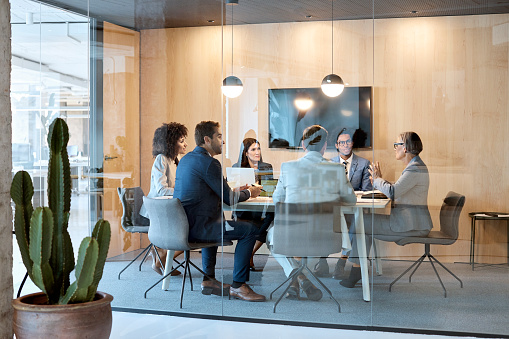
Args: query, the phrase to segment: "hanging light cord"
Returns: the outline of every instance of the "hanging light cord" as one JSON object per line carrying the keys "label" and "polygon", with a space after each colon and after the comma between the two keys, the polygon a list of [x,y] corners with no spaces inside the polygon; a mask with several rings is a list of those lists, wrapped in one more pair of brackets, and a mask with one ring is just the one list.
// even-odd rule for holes
{"label": "hanging light cord", "polygon": [[231,19],[232,25],[232,38],[231,51],[232,55],[231,57],[232,63],[232,74],[231,72],[232,76],[234,74],[233,69],[234,68],[233,63],[233,9],[234,5],[231,5],[231,7],[232,15],[231,13],[232,21]]}
{"label": "hanging light cord", "polygon": [[335,73],[334,72],[333,70],[334,58],[334,37],[333,22],[334,18],[333,13],[333,4],[334,0],[331,0],[332,7],[331,20],[331,40],[332,52],[331,50],[332,58],[332,63],[331,67],[332,71],[331,74]]}

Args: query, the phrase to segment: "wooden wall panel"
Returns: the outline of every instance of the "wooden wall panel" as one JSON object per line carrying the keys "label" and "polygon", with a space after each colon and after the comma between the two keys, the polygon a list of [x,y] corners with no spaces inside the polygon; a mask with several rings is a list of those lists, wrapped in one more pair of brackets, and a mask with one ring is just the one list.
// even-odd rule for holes
{"label": "wooden wall panel", "polygon": [[[508,63],[509,15],[488,15],[482,16],[343,21],[334,24],[335,49],[334,70],[351,86],[374,86],[374,150],[357,152],[370,160],[380,161],[385,178],[396,180],[404,167],[394,159],[392,144],[399,132],[415,130],[425,142],[422,157],[429,167],[431,179],[429,202],[432,210],[435,228],[439,228],[438,209],[447,192],[452,190],[466,195],[466,205],[460,219],[460,239],[457,244],[435,250],[447,260],[467,260],[470,235],[468,212],[475,210],[494,210],[509,211],[509,201],[500,197],[509,192],[509,166],[506,148],[509,128]],[[227,143],[223,157],[225,167],[237,161],[241,141],[246,136],[256,136],[262,144],[263,158],[278,170],[282,162],[301,157],[301,152],[268,149],[268,115],[267,90],[271,88],[306,87],[319,87],[323,77],[331,72],[330,22],[308,22],[234,26],[234,73],[244,81],[244,91],[239,98],[225,100],[220,93],[221,80],[231,73],[231,27],[224,27],[224,60],[221,59],[221,28],[212,27],[147,30],[141,32],[141,41],[142,187],[148,190],[152,163],[151,142],[153,132],[162,122],[177,121],[186,124],[190,130],[189,149],[194,147],[193,133],[195,124],[202,120],[221,120]],[[504,244],[496,244],[506,236],[489,226],[481,234],[481,241],[491,245],[483,247],[481,254],[495,259],[506,256]],[[384,250],[386,255],[400,257],[420,255],[422,248],[414,246],[401,247],[387,243]]]}
{"label": "wooden wall panel", "polygon": [[104,161],[104,195],[103,204],[104,218],[110,222],[112,229],[112,239],[110,245],[109,256],[114,256],[140,248],[140,235],[125,232],[121,226],[122,207],[117,192],[117,187],[130,187],[139,186],[140,152],[140,132],[139,95],[140,91],[139,80],[140,75],[139,58],[139,33],[128,29],[105,22],[103,34],[104,43],[103,56],[103,149],[104,155],[113,159]]}

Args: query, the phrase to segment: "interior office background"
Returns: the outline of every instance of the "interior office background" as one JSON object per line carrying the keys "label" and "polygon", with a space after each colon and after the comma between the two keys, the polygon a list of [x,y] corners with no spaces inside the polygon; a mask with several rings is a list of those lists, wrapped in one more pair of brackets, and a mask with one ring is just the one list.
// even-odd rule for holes
{"label": "interior office background", "polygon": [[[242,2],[237,6],[226,6],[220,2],[209,2],[206,8],[187,8],[187,23],[165,13],[163,2],[147,6],[140,2],[121,8],[115,7],[106,18],[101,4],[93,2],[68,10],[37,2],[11,0],[12,66],[10,96],[12,111],[12,169],[28,169],[33,175],[37,190],[36,203],[44,204],[46,145],[44,140],[49,122],[55,116],[64,117],[71,128],[71,143],[79,149],[72,159],[75,191],[72,204],[87,218],[75,218],[72,239],[78,243],[98,217],[108,218],[114,229],[110,253],[112,259],[145,246],[148,239],[123,232],[120,223],[122,210],[115,188],[141,186],[148,193],[152,161],[151,146],[153,132],[162,122],[177,121],[189,127],[188,150],[194,149],[193,128],[200,120],[216,120],[221,122],[226,144],[220,160],[226,168],[237,161],[241,142],[246,135],[260,139],[264,160],[278,170],[282,162],[299,158],[302,152],[269,148],[267,92],[274,88],[318,88],[322,78],[331,72],[331,52],[334,47],[334,70],[351,86],[369,86],[373,87],[372,106],[373,148],[357,151],[359,155],[382,164],[384,177],[395,181],[404,168],[394,160],[392,144],[399,132],[415,130],[424,141],[423,158],[430,172],[430,194],[428,200],[435,228],[439,227],[439,208],[447,192],[451,190],[466,195],[466,204],[460,217],[460,237],[454,245],[433,248],[434,254],[448,264],[469,262],[471,226],[468,211],[509,211],[504,192],[508,191],[507,131],[508,127],[508,59],[509,19],[503,4],[465,2],[456,8],[389,8],[385,2],[372,1],[367,5],[334,3],[336,20],[331,22],[330,0],[305,4],[285,3],[278,11],[255,13],[256,5]],[[497,222],[484,222],[477,235],[476,260],[485,263],[498,263],[507,261],[507,230]],[[381,243],[382,258],[395,261],[415,259],[422,254],[422,246]],[[224,99],[219,90],[220,81],[229,74],[237,75],[245,83],[242,95],[235,99]],[[363,322],[367,326],[388,326],[376,309],[376,294]],[[502,275],[502,281],[508,282],[506,271],[484,268],[479,275]],[[431,322],[427,330],[454,330],[448,323]],[[479,333],[490,333],[489,318],[482,327],[477,326]],[[436,299],[436,306],[439,310],[448,300]],[[217,306],[218,313],[228,315],[228,310]],[[334,150],[328,150],[326,157],[335,156]],[[340,318],[334,324],[345,325]],[[509,290],[502,288],[504,298]]]}

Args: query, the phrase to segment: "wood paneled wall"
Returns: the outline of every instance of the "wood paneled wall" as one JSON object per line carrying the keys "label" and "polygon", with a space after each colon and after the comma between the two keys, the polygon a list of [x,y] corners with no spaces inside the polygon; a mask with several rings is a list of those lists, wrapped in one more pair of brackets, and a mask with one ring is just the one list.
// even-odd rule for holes
{"label": "wood paneled wall", "polygon": [[[392,143],[400,132],[412,130],[420,135],[424,144],[423,159],[429,167],[431,178],[429,202],[432,212],[435,229],[439,228],[438,210],[447,192],[451,190],[466,195],[466,204],[460,219],[460,239],[455,245],[434,249],[445,261],[468,260],[470,225],[468,211],[509,211],[509,160],[507,153],[509,122],[508,70],[509,60],[509,15],[486,15],[480,16],[341,21],[334,24],[334,70],[351,86],[374,86],[374,150],[358,152],[362,157],[381,162],[384,176],[390,180],[396,180],[404,167],[394,159]],[[268,149],[268,116],[267,89],[272,88],[303,87],[319,87],[323,77],[331,72],[330,22],[308,22],[235,26],[234,45],[234,73],[244,81],[244,92],[236,99],[224,100],[219,89],[222,79],[231,73],[231,44],[229,38],[224,40],[224,61],[221,52],[221,28],[211,27],[146,30],[141,32],[141,179],[143,188],[148,191],[152,164],[151,147],[153,132],[162,122],[177,121],[185,124],[191,133],[188,138],[189,150],[195,146],[193,138],[194,126],[201,120],[221,120],[227,144],[222,158],[226,166],[237,161],[240,144],[245,135],[255,136],[261,141],[264,161],[271,163],[277,171],[281,163],[301,156],[301,152]],[[479,235],[481,261],[504,261],[506,257],[505,226],[486,222]],[[422,248],[415,245],[400,247],[394,244],[386,244],[384,255],[403,258],[422,254]],[[230,27],[224,27],[225,37],[230,37]]]}
{"label": "wood paneled wall", "polygon": [[103,170],[104,174],[104,187],[103,210],[104,218],[110,222],[112,230],[112,237],[110,245],[109,256],[113,256],[140,248],[140,234],[126,233],[121,226],[122,207],[117,192],[117,187],[130,187],[139,186],[140,156],[140,113],[139,109],[140,101],[140,65],[139,52],[140,36],[138,32],[105,22],[103,33],[103,150],[105,158]]}

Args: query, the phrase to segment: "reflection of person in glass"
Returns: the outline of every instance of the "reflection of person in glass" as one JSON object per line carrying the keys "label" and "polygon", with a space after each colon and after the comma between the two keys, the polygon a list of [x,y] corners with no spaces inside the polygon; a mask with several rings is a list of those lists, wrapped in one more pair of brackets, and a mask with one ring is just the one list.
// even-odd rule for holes
{"label": "reflection of person in glass", "polygon": [[[334,162],[343,164],[346,168],[347,176],[352,186],[355,191],[365,191],[372,190],[372,185],[370,179],[369,167],[370,163],[367,159],[360,157],[353,153],[353,148],[354,144],[352,139],[354,132],[344,127],[337,136],[335,145],[339,155],[330,160]],[[333,278],[337,280],[341,280],[348,255],[348,251],[343,251],[341,259],[339,258],[334,269]],[[322,277],[329,276],[329,267],[325,258],[320,258],[313,271],[316,275]],[[352,240],[355,231],[353,215],[347,214],[345,218],[349,228],[350,237]]]}
{"label": "reflection of person in glass", "polygon": [[[242,143],[239,162],[238,162],[231,167],[255,168],[255,179],[257,184],[261,184],[261,180],[269,180],[273,179],[273,170],[272,165],[264,162],[262,160],[261,150],[259,141],[253,138],[245,138]],[[268,213],[243,211],[241,212],[236,212],[236,216],[240,219],[251,220],[255,222],[259,228],[259,231],[250,261],[250,269],[254,271],[256,270],[254,264],[253,257],[257,250],[266,242],[267,230],[274,218],[274,213]]]}
{"label": "reflection of person in glass", "polygon": [[[374,188],[379,190],[393,201],[393,207],[390,215],[374,214],[373,228],[366,226],[365,230],[367,234],[371,234],[376,238],[386,241],[397,241],[403,238],[412,236],[421,237],[427,236],[433,226],[427,204],[429,184],[429,175],[427,167],[419,156],[423,148],[421,140],[415,132],[405,132],[400,134],[394,144],[395,156],[396,160],[402,161],[406,166],[400,178],[393,184],[383,179],[379,163],[374,163],[370,168],[371,179]],[[351,289],[361,277],[356,240],[353,241],[351,254],[348,260],[354,263],[348,279],[342,280],[340,284]],[[369,253],[371,240],[367,238],[367,253]]]}
{"label": "reflection of person in glass", "polygon": [[[150,191],[147,196],[151,198],[162,196],[169,196],[173,195],[175,183],[175,178],[176,168],[179,162],[178,155],[185,155],[187,144],[185,140],[187,136],[188,130],[184,125],[174,122],[164,124],[155,130],[152,145],[152,154],[155,158],[151,171]],[[152,267],[157,273],[162,275],[164,270],[161,264],[157,259],[155,253],[151,253],[153,261]],[[164,262],[166,258],[166,251],[158,250],[161,260]],[[142,206],[140,214],[149,218],[146,209]],[[174,257],[180,255],[183,251],[176,251]],[[180,275],[179,271],[175,270],[171,275]]]}
{"label": "reflection of person in glass", "polygon": [[[329,160],[323,157],[325,151],[327,146],[327,132],[322,126],[316,125],[305,128],[302,139],[302,146],[306,153],[303,157],[297,160],[283,163],[281,167],[281,174],[275,191],[273,195],[273,200],[276,205],[278,202],[295,203],[322,203],[333,201],[342,201],[346,203],[355,204],[356,198],[353,189],[346,179],[336,189],[331,187],[331,180],[312,181],[313,175],[317,173],[317,165],[321,164],[330,164]],[[310,300],[320,300],[322,296],[322,292],[312,284],[312,283],[304,274],[300,274],[296,279],[292,281],[287,293],[289,298],[299,298],[301,288]],[[288,257],[272,252],[273,256],[283,268],[287,277],[290,275],[293,270],[299,267],[299,263],[296,258]],[[270,228],[268,235],[268,243],[272,244],[274,228]],[[331,216],[330,222],[331,232],[333,220]],[[339,166],[331,164],[334,167]],[[333,178],[337,181],[337,177]]]}

